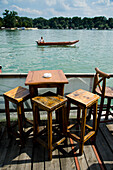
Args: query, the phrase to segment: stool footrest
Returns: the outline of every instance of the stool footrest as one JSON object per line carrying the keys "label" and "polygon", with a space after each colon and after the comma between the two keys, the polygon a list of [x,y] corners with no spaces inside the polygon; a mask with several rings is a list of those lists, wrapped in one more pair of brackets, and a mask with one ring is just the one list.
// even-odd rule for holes
{"label": "stool footrest", "polygon": [[[48,148],[48,146],[46,142],[39,137],[36,137],[35,140],[37,142],[44,146],[47,150]],[[65,137],[61,137],[63,138],[53,144],[52,146],[52,150],[53,150],[64,141],[65,141],[66,138]]]}
{"label": "stool footrest", "polygon": [[25,121],[32,125],[33,125],[33,121],[26,118],[25,117]]}
{"label": "stool footrest", "polygon": [[95,131],[93,131],[89,132],[85,137],[84,135],[84,142],[86,142],[89,138],[95,134]]}
{"label": "stool footrest", "polygon": [[39,143],[44,146],[44,147],[48,149],[48,147],[47,143],[43,141],[40,137],[36,137],[38,138],[35,138],[35,141]]}
{"label": "stool footrest", "polygon": [[93,127],[92,127],[87,124],[85,126],[89,129],[91,129],[92,131]]}
{"label": "stool footrest", "polygon": [[67,129],[70,129],[76,125],[74,124],[72,124],[68,126]]}
{"label": "stool footrest", "polygon": [[59,145],[64,141],[65,141],[66,138],[64,136],[63,138],[53,144],[52,150]]}
{"label": "stool footrest", "polygon": [[69,132],[71,131],[67,130],[67,136],[73,139],[73,140],[77,140],[75,141],[80,142],[80,137],[79,137],[76,135]]}
{"label": "stool footrest", "polygon": [[47,128],[44,128],[44,129],[38,132],[37,137],[38,137],[45,133],[46,131],[47,133]]}

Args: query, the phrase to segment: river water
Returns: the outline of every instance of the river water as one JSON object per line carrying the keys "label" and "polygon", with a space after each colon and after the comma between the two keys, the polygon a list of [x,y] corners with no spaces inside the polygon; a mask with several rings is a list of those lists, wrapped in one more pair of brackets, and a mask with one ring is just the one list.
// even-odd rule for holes
{"label": "river water", "polygon": [[[30,70],[51,69],[62,69],[66,73],[95,73],[94,67],[99,67],[103,71],[110,73],[113,73],[113,30],[53,30],[45,29],[43,30],[21,30],[12,31],[0,30],[0,64],[4,68],[1,70],[5,73],[26,73]],[[58,47],[60,46],[53,47],[47,46],[49,47],[40,47],[36,44],[35,40],[39,40],[42,35],[45,41],[66,41],[79,40],[76,46]]]}

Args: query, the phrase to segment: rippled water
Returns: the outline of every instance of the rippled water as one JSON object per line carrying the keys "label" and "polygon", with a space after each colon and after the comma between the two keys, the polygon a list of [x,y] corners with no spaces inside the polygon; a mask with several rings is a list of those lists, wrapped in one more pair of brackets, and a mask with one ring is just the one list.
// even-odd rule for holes
{"label": "rippled water", "polygon": [[[20,30],[14,31],[0,31],[0,64],[4,68],[2,69],[5,74],[6,72],[13,73],[22,73],[22,72],[26,73],[30,70],[51,69],[62,69],[66,73],[73,73],[71,72],[80,73],[91,73],[95,72],[94,67],[98,67],[104,71],[109,73],[113,73],[113,65],[112,67],[113,59],[113,31],[107,30],[101,30],[103,31],[95,30],[50,30],[26,30],[18,31]],[[43,36],[45,41],[63,41],[80,40],[75,46],[61,47],[38,47],[35,41],[36,40],[40,39],[41,36]]]}

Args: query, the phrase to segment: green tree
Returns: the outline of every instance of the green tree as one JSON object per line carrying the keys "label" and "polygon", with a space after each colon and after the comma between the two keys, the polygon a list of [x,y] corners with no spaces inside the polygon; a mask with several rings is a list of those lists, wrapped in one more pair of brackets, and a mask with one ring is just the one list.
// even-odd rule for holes
{"label": "green tree", "polygon": [[21,17],[17,16],[16,17],[16,27],[22,27],[22,21]]}
{"label": "green tree", "polygon": [[3,27],[3,20],[0,16],[0,28]]}
{"label": "green tree", "polygon": [[103,16],[99,16],[101,17],[95,17],[93,18],[94,28],[99,28],[100,29],[101,28],[102,30],[107,22],[107,18]]}
{"label": "green tree", "polygon": [[112,30],[113,26],[113,18],[109,18],[108,21],[108,25]]}
{"label": "green tree", "polygon": [[35,18],[33,21],[34,28],[35,27],[37,27],[41,29],[42,28],[46,28],[48,25],[48,21],[42,17],[38,17],[40,18]]}
{"label": "green tree", "polygon": [[12,11],[8,12],[10,11],[6,9],[4,13],[3,12],[4,26],[7,28],[15,27],[16,25],[16,16],[18,13],[14,11]]}
{"label": "green tree", "polygon": [[84,17],[82,20],[83,27],[88,29],[92,29],[94,26],[93,22],[91,18]]}
{"label": "green tree", "polygon": [[59,28],[58,27],[59,22],[58,21],[57,17],[52,17],[54,18],[50,18],[48,22],[50,28],[55,29]]}
{"label": "green tree", "polygon": [[73,25],[74,23],[74,27],[78,29],[82,24],[82,22],[81,17],[73,17],[72,20]]}
{"label": "green tree", "polygon": [[21,17],[21,26],[24,27],[28,27],[26,28],[30,27],[33,27],[33,20],[30,18],[25,17]]}

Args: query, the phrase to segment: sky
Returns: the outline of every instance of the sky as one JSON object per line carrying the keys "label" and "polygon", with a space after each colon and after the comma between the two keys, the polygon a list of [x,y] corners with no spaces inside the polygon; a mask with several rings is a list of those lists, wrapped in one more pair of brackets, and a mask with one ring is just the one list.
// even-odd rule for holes
{"label": "sky", "polygon": [[96,16],[104,16],[107,18],[113,17],[113,0],[0,0],[0,17],[3,17],[3,12],[7,9],[10,11],[16,11],[21,18],[21,16],[24,17],[35,18],[42,17],[48,19],[54,17],[61,17],[59,16],[68,17],[72,17],[77,16],[83,18],[83,17],[87,17],[92,18]]}

